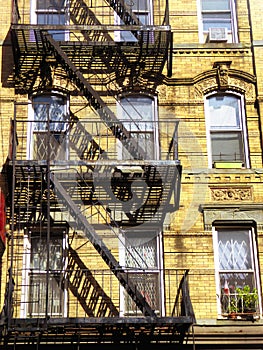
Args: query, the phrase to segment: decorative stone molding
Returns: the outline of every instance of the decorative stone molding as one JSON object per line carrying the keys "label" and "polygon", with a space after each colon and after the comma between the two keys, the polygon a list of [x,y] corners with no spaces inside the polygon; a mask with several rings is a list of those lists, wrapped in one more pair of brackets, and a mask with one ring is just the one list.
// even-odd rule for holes
{"label": "decorative stone molding", "polygon": [[212,226],[215,221],[230,221],[242,222],[255,221],[257,225],[258,229],[262,229],[263,223],[263,205],[250,204],[252,205],[239,205],[241,206],[233,205],[206,205],[200,206],[200,211],[203,212],[204,224],[205,230],[211,230]]}
{"label": "decorative stone molding", "polygon": [[224,61],[220,62],[215,62],[213,66],[213,68],[216,68],[217,70],[217,74],[218,88],[220,91],[224,91],[228,89],[229,87],[229,72],[230,66],[232,62],[230,61]]}
{"label": "decorative stone molding", "polygon": [[[222,61],[218,62],[215,62],[212,69],[196,76],[192,81],[194,88],[196,98],[203,98],[205,94],[214,91],[222,91],[231,90],[239,92],[246,95],[246,99],[251,100],[255,99],[255,90],[254,86],[255,82],[255,77],[249,73],[230,68],[231,61]],[[188,86],[190,83],[190,81],[187,81]],[[181,81],[182,85],[184,83]]]}
{"label": "decorative stone molding", "polygon": [[212,199],[216,201],[250,201],[254,198],[253,197],[252,187],[246,186],[248,187],[244,187],[243,186],[239,187],[210,187]]}
{"label": "decorative stone molding", "polygon": [[201,81],[196,84],[195,85],[195,89],[196,97],[201,98],[201,97],[203,98],[205,94],[214,91],[218,89],[218,84],[216,78],[216,74],[215,76]]}

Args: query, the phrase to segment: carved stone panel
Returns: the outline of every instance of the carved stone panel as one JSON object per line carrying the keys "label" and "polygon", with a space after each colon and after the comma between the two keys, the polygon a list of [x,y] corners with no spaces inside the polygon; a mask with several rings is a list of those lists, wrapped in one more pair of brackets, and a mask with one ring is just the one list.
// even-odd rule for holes
{"label": "carved stone panel", "polygon": [[234,187],[210,187],[211,192],[211,196],[214,201],[251,201],[253,198],[252,187],[248,186],[244,187],[245,186],[236,187],[232,186]]}

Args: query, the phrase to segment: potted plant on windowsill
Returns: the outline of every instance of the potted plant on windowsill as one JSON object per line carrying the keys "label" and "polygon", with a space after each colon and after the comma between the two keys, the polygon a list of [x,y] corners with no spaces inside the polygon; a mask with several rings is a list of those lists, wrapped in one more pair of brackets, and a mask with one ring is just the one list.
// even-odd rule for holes
{"label": "potted plant on windowsill", "polygon": [[250,285],[246,285],[242,288],[236,288],[235,294],[230,295],[229,312],[228,317],[233,319],[237,318],[242,319],[254,319],[255,313],[256,315],[258,300],[258,292],[256,288],[255,288],[251,291]]}
{"label": "potted plant on windowsill", "polygon": [[241,304],[240,307],[241,310],[240,311],[244,313],[255,313],[257,308],[258,296],[258,292],[256,288],[254,288],[251,292],[251,290],[250,286],[246,285],[242,288],[244,289],[238,288],[237,289],[237,293]]}

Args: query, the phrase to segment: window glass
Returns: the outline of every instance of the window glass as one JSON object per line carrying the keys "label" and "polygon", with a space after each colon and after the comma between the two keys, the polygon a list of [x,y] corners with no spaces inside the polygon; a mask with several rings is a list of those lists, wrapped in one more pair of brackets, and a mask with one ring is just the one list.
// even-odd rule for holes
{"label": "window glass", "polygon": [[[157,231],[141,231],[139,232],[130,232],[125,235],[125,268],[127,269],[128,277],[136,286],[136,287],[146,299],[148,303],[155,311],[160,312],[161,305],[160,284],[161,283],[160,278],[159,262],[157,254]],[[126,314],[140,314],[140,311],[130,296],[124,291],[124,309]]]}
{"label": "window glass", "polygon": [[[138,130],[153,130],[153,101],[151,98],[143,97],[127,97],[121,99],[121,107],[122,105],[120,119],[129,125],[129,129]],[[130,123],[125,122],[129,121]]]}
{"label": "window glass", "polygon": [[201,2],[202,6],[202,10],[213,11],[219,11],[226,10],[230,10],[230,5],[229,0],[202,0]]}
{"label": "window glass", "polygon": [[[37,0],[36,9],[36,23],[42,25],[65,25],[67,20],[66,19],[66,15],[65,11],[66,9],[66,5],[64,0]],[[55,40],[59,40],[61,41],[65,40],[66,33],[64,30],[54,31],[49,31],[49,32]]]}
{"label": "window glass", "polygon": [[[201,18],[202,24],[200,32],[200,39],[204,42],[216,41],[229,42],[237,42],[237,35],[235,7],[235,0],[201,0]],[[225,31],[218,37],[213,36],[212,33],[216,32],[214,31],[210,32],[210,28],[226,28],[226,33]]]}
{"label": "window glass", "polygon": [[34,131],[47,131],[48,129],[52,131],[63,131],[66,125],[65,123],[66,119],[66,100],[64,97],[60,96],[44,95],[40,95],[42,96],[37,96],[33,98],[34,119],[35,120],[34,127]]}
{"label": "window glass", "polygon": [[148,11],[149,9],[149,3],[148,5],[149,0],[125,0],[126,4],[129,8],[130,5],[132,9],[132,11]]}
{"label": "window glass", "polygon": [[221,133],[211,133],[212,158],[213,161],[224,161],[228,162],[235,161],[240,161],[244,162],[243,146],[242,137],[241,133],[225,132]]}
{"label": "window glass", "polygon": [[28,155],[29,159],[41,160],[52,159],[59,159],[63,160],[67,159],[69,154],[67,134],[65,132],[67,125],[68,116],[67,109],[67,101],[66,97],[57,95],[40,95],[38,96],[34,96],[32,100],[32,110],[34,115],[33,120],[30,124],[30,127],[28,131]]}
{"label": "window glass", "polygon": [[[251,228],[222,228],[218,227],[216,232],[217,236],[217,246],[218,260],[216,263],[219,275],[220,303],[221,314],[228,314],[234,311],[236,312],[243,313],[247,312],[245,302],[245,296],[242,294],[245,289],[248,295],[256,295],[255,300],[258,300],[257,275],[255,256],[255,247]],[[253,306],[254,311],[258,311],[258,304],[256,301]]]}
{"label": "window glass", "polygon": [[[27,304],[27,314],[31,317],[38,317],[46,314],[46,296],[48,291],[48,309],[47,311],[50,316],[62,316],[64,312],[65,294],[63,283],[63,273],[65,266],[63,266],[64,262],[63,255],[63,235],[50,236],[50,241],[48,246],[47,244],[47,238],[36,232],[30,236],[30,267],[27,269],[29,285],[27,286],[28,290],[26,293],[28,297]],[[47,269],[49,272],[49,279],[47,285]]]}
{"label": "window glass", "polygon": [[[134,145],[138,150],[144,159],[157,159],[159,156],[158,127],[156,120],[155,111],[155,100],[149,97],[143,96],[138,96],[134,96],[124,97],[120,99],[120,101],[117,107],[118,109],[118,119],[120,120],[127,131],[131,132],[132,141]],[[124,152],[122,158],[125,159],[125,155]],[[124,149],[122,151],[126,152]]]}
{"label": "window glass", "polygon": [[228,29],[228,31],[231,31],[232,25],[231,21],[231,17],[230,13],[225,13],[223,14],[217,13],[215,14],[212,13],[208,14],[203,14],[203,30],[208,32],[209,28],[220,28],[224,27]]}
{"label": "window glass", "polygon": [[247,270],[252,269],[252,262],[250,242],[250,232],[243,230],[234,230],[234,234],[232,230],[221,230],[218,234],[219,263],[220,270]]}
{"label": "window glass", "polygon": [[126,267],[147,268],[157,268],[157,247],[156,234],[155,236],[147,234],[134,234],[132,235],[127,235],[125,242],[126,242],[126,246],[127,250],[125,255]]}
{"label": "window glass", "polygon": [[[37,24],[58,25],[64,25],[65,23],[65,16],[66,15],[62,14],[53,13],[52,15],[50,14],[38,14],[37,19]],[[56,33],[53,31],[49,31],[53,34]],[[58,37],[59,34],[58,33],[56,37]],[[60,35],[62,38],[62,33]]]}
{"label": "window glass", "polygon": [[[153,24],[152,11],[152,4],[151,0],[125,0],[126,5],[128,9],[130,9],[139,20],[142,25],[149,25]],[[121,32],[116,31],[115,34],[115,40],[118,41],[136,42],[141,39],[140,38],[141,34],[139,31],[136,35],[130,31],[119,31]],[[153,42],[154,38],[153,33],[145,32],[143,34],[143,41],[148,41]],[[124,24],[122,20],[119,18],[117,22],[121,23],[119,24]]]}
{"label": "window glass", "polygon": [[[47,255],[48,257],[47,251],[48,247],[47,246],[47,242],[46,238],[40,238],[39,236],[31,237],[31,262],[30,267],[34,269],[45,270],[47,267]],[[52,238],[49,245],[49,269],[54,270],[62,270],[62,238]]]}
{"label": "window glass", "polygon": [[208,144],[210,147],[212,164],[217,161],[228,162],[242,162],[242,165],[246,163],[245,149],[246,150],[244,131],[243,127],[244,123],[240,97],[235,95],[225,94],[213,95],[207,98],[207,120],[209,133],[207,134],[208,138]]}
{"label": "window glass", "polygon": [[226,95],[222,96],[218,96],[212,97],[208,99],[209,103],[209,108],[210,124],[211,128],[225,128],[223,129],[230,128],[240,128],[240,100],[233,96]]}
{"label": "window glass", "polygon": [[65,7],[64,2],[65,4],[65,0],[37,0],[37,8],[38,10],[49,9],[53,9],[60,10],[64,8]]}

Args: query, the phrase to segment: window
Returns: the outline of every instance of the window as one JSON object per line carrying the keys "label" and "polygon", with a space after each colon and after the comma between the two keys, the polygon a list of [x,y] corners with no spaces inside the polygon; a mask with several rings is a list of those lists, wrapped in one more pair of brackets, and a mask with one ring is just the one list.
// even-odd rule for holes
{"label": "window", "polygon": [[[47,159],[48,155],[50,159],[61,159],[65,160],[67,156],[67,139],[65,134],[67,117],[67,100],[64,96],[56,95],[39,95],[32,98],[32,106],[33,121],[30,123],[28,131],[28,158],[38,160]],[[32,120],[31,116],[29,120]]]}
{"label": "window", "polygon": [[[162,278],[161,272],[160,247],[160,234],[153,230],[154,231],[127,232],[122,239],[123,243],[120,253],[120,260],[122,265],[124,265],[129,278],[142,294],[152,309],[161,314],[162,306],[161,284]],[[129,295],[125,292],[123,292],[123,298],[121,301],[121,312],[125,315],[132,315],[141,313]]]}
{"label": "window", "polygon": [[[153,17],[152,0],[126,0],[124,1],[128,9],[135,14],[139,21],[142,25],[152,25],[153,23]],[[136,42],[138,39],[138,35],[134,35],[132,32],[128,31],[116,31],[115,34],[115,41]],[[153,41],[153,33],[147,33],[149,32],[145,33],[144,34],[144,41],[148,40]],[[117,16],[116,15],[115,20],[116,24],[124,24],[122,20]]]}
{"label": "window", "polygon": [[[129,96],[121,98],[117,106],[117,110],[118,118],[124,126],[131,134],[132,141],[139,153],[143,153],[142,155],[144,159],[159,159],[159,154],[158,129],[157,121],[156,100],[147,96],[138,96]],[[129,156],[126,150],[121,145],[120,150],[121,158],[126,160]]]}
{"label": "window", "polygon": [[[254,233],[254,229],[250,227],[219,226],[214,228],[215,230],[214,240],[215,252],[215,257],[216,275],[218,294],[218,311],[220,315],[225,315],[234,310],[241,313],[246,312],[242,293],[239,291],[248,290],[251,295],[255,290],[258,298],[258,294],[259,288],[257,254]],[[259,308],[258,301],[255,306],[257,312]]]}
{"label": "window", "polygon": [[207,97],[206,102],[207,130],[209,165],[216,167],[223,163],[228,163],[230,167],[248,166],[245,120],[242,97],[238,95],[228,94],[215,94]]}
{"label": "window", "polygon": [[47,241],[46,232],[31,231],[25,235],[25,242],[22,279],[22,294],[21,317],[43,317],[46,313],[46,295],[48,295],[48,305],[47,315],[55,317],[63,317],[66,313],[66,300],[67,294],[64,288],[65,253],[66,242],[64,233],[61,228],[60,233],[52,234],[48,246]]}
{"label": "window", "polygon": [[[32,10],[31,15],[32,13],[31,24],[48,25],[65,25],[68,23],[67,14],[67,0],[37,0],[32,2]],[[50,32],[55,40],[62,40],[60,41],[66,40],[66,32],[62,30],[52,30]]]}
{"label": "window", "polygon": [[237,30],[235,8],[235,0],[201,0],[201,22],[202,22],[200,34],[200,42],[211,41],[220,41],[237,42]]}

